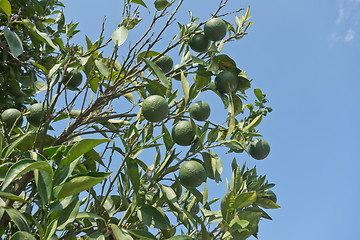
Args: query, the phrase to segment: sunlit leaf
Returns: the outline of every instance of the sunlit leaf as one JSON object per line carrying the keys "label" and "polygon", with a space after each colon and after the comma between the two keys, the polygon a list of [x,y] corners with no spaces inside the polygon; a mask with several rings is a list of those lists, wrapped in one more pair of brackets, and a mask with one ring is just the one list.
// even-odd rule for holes
{"label": "sunlit leaf", "polygon": [[112,39],[117,46],[121,46],[126,40],[128,36],[128,31],[125,26],[121,26],[115,30],[112,35]]}

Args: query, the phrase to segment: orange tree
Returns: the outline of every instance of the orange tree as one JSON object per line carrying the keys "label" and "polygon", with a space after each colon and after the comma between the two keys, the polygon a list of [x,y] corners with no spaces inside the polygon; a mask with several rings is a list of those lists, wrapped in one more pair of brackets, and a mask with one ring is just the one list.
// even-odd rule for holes
{"label": "orange tree", "polygon": [[[93,42],[86,36],[86,47],[73,44],[73,36],[78,33],[77,23],[66,23],[63,13],[64,6],[59,0],[2,0],[0,4],[0,23],[2,27],[0,38],[0,106],[2,110],[0,117],[0,234],[4,239],[241,239],[257,235],[260,218],[272,219],[264,210],[278,208],[275,193],[270,190],[273,186],[253,168],[249,169],[245,163],[238,165],[238,158],[248,154],[259,160],[265,158],[271,149],[256,128],[271,109],[266,106],[267,100],[259,88],[250,91],[252,82],[231,57],[222,51],[225,44],[243,38],[250,24],[250,8],[228,12],[224,11],[229,0],[220,0],[210,19],[202,20],[191,15],[188,22],[174,24],[175,18],[181,8],[183,0],[157,0],[152,3],[136,0],[124,0],[122,21],[108,40],[101,31],[99,39]],[[220,182],[223,169],[222,160],[216,152],[224,149],[236,156],[231,163],[232,176],[225,195],[210,200],[207,184]],[[227,110],[226,121],[218,124],[211,115],[211,104],[197,100],[205,91],[217,96]],[[159,51],[153,50],[173,25],[179,26],[179,32]],[[137,41],[127,41],[133,30],[140,27],[139,23],[148,27]],[[140,16],[153,11],[153,16],[148,23],[142,23]],[[256,97],[254,103],[247,102],[252,91]],[[180,61],[174,62],[173,51],[178,51]],[[112,51],[109,57],[104,56],[104,49]],[[236,20],[231,22],[223,20],[231,18]]]}

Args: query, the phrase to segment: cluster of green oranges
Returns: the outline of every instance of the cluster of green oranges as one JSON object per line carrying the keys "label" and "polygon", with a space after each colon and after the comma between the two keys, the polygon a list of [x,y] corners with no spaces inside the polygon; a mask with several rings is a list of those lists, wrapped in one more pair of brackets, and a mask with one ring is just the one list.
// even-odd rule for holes
{"label": "cluster of green oranges", "polygon": [[[42,125],[45,121],[46,119],[46,115],[48,107],[44,104],[40,103],[35,103],[28,108],[26,115],[27,121],[32,125],[38,127]],[[8,129],[12,128],[15,123],[15,127],[21,127],[21,126],[23,122],[23,115],[18,109],[12,108],[10,108],[6,110],[1,114],[2,121],[3,121],[6,128]]]}
{"label": "cluster of green oranges", "polygon": [[[220,41],[226,36],[227,28],[226,22],[219,18],[213,18],[205,23],[203,30],[197,25],[193,23],[187,25],[190,33],[190,37],[188,42],[189,46],[193,51],[201,53],[207,51],[211,45],[211,41]],[[179,178],[182,185],[188,188],[194,188],[199,186],[206,180],[207,176],[204,164],[199,160],[190,160],[184,162],[181,166],[179,172]],[[165,98],[158,95],[151,95],[143,101],[141,109],[143,115],[145,119],[151,122],[160,122],[167,118],[169,113],[169,107]],[[243,90],[249,88],[249,80],[241,78],[237,70],[224,70],[215,76],[215,87],[219,92],[229,94],[237,90]],[[196,138],[195,127],[191,121],[185,120],[180,120],[172,127],[171,135],[173,142],[181,146],[188,146],[192,144]],[[173,66],[173,61],[169,55],[162,55],[155,62],[164,73],[168,73],[172,70],[174,72],[172,76],[175,80],[181,80],[181,76],[180,72],[184,70],[184,75],[186,76],[185,66],[177,65]],[[192,104],[189,111],[191,118],[197,121],[205,121],[209,118],[211,110],[209,104],[204,101],[197,101]],[[263,159],[269,154],[270,148],[268,143],[262,139],[255,139],[249,143],[248,151],[253,158],[259,160]]]}

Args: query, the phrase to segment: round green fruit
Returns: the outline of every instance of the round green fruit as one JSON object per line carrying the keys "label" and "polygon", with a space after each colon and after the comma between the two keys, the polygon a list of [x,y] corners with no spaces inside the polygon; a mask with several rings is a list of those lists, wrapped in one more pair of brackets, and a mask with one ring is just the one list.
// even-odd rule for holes
{"label": "round green fruit", "polygon": [[190,114],[192,118],[198,121],[205,121],[210,115],[210,111],[211,113],[210,107],[208,103],[204,101],[198,101],[194,103],[190,109]]}
{"label": "round green fruit", "polygon": [[36,103],[32,105],[31,105],[28,110],[28,115],[26,116],[29,123],[37,127],[41,126],[46,120],[46,118],[48,107],[42,103]]}
{"label": "round green fruit", "polygon": [[191,145],[194,139],[195,135],[195,131],[192,126],[191,122],[189,121],[184,120],[179,122],[173,127],[172,132],[172,137],[174,142],[179,145],[183,146],[187,146]]}
{"label": "round green fruit", "polygon": [[211,42],[204,34],[200,33],[197,33],[191,37],[189,43],[190,48],[194,51],[197,52],[205,52],[209,47]]}
{"label": "round green fruit", "polygon": [[182,164],[179,171],[179,175],[180,181],[182,185],[188,188],[195,188],[201,185],[206,179],[206,172],[204,167],[200,162],[192,160],[191,160]]}
{"label": "round green fruit", "polygon": [[233,72],[225,70],[218,74],[215,79],[215,85],[217,90],[223,93],[230,93],[236,90],[238,86],[238,78]]}
{"label": "round green fruit", "polygon": [[162,56],[155,61],[156,64],[161,68],[164,73],[168,73],[173,67],[173,61],[168,55],[164,55]]}
{"label": "round green fruit", "polygon": [[20,111],[17,109],[13,108],[9,108],[2,113],[1,116],[6,128],[10,129],[15,123],[16,121],[16,127],[21,127],[23,120],[23,118]]}
{"label": "round green fruit", "polygon": [[267,141],[263,139],[256,139],[252,141],[251,141],[248,147],[248,151],[253,158],[257,160],[261,160],[267,157],[270,152],[270,147]]}
{"label": "round green fruit", "polygon": [[159,122],[163,120],[168,116],[169,110],[168,104],[166,100],[161,96],[157,95],[151,95],[144,100],[142,104],[142,113],[145,119],[151,122]]}
{"label": "round green fruit", "polygon": [[227,28],[226,24],[222,19],[218,18],[213,18],[211,19],[205,23],[204,30],[204,32],[206,36],[209,40],[216,41],[222,40],[225,36],[227,32]]}
{"label": "round green fruit", "polygon": [[73,89],[77,88],[82,82],[82,76],[81,72],[77,69],[73,68],[68,68],[64,74],[62,81],[62,83],[68,87],[68,88]]}

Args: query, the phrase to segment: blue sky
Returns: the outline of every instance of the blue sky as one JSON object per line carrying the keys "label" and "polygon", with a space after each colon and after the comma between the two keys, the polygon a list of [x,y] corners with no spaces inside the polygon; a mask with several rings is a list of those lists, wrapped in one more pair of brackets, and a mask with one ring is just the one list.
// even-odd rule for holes
{"label": "blue sky", "polygon": [[[281,209],[268,211],[274,220],[260,222],[259,239],[266,240],[320,240],[356,239],[357,233],[359,209],[356,203],[360,197],[359,176],[360,164],[358,137],[360,133],[359,121],[360,87],[360,0],[319,0],[287,1],[283,0],[261,1],[248,1],[230,0],[229,10],[250,5],[252,21],[256,24],[249,29],[249,35],[239,41],[225,46],[224,52],[230,55],[241,69],[246,70],[250,78],[254,78],[253,87],[260,88],[267,96],[274,111],[263,120],[259,131],[271,145],[271,153],[264,161],[256,161],[244,155],[238,156],[239,165],[246,159],[250,166],[256,164],[260,174],[266,174],[268,179],[276,184],[275,190]],[[76,39],[77,43],[83,43],[84,33],[94,41],[98,37],[103,17],[107,17],[105,32],[109,37],[121,20],[121,1],[65,0],[66,8],[64,12],[68,22],[70,18],[79,23],[80,33]],[[184,22],[189,20],[186,11],[190,10],[203,21],[210,17],[210,12],[215,9],[218,1],[197,0],[184,2],[183,13],[178,20]],[[230,167],[232,156],[222,156],[225,170],[223,178],[230,178]],[[139,32],[129,31],[129,39],[135,39]],[[218,193],[221,186],[217,189],[215,184],[213,191]],[[173,31],[179,30],[175,24]],[[229,21],[234,22],[234,18],[228,18]],[[221,197],[216,194],[212,197]],[[173,54],[176,59],[176,51]]]}

